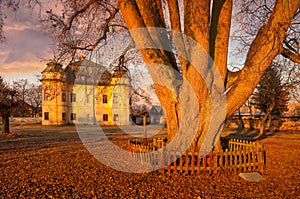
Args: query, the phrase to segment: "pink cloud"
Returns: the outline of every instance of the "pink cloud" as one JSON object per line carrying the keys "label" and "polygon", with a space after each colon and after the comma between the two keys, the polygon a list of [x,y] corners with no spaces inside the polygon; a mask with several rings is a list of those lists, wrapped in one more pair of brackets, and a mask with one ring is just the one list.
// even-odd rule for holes
{"label": "pink cloud", "polygon": [[27,76],[30,74],[36,74],[40,73],[45,66],[45,63],[40,61],[52,58],[51,57],[51,47],[52,41],[49,36],[45,32],[42,27],[38,19],[38,16],[36,12],[23,8],[18,12],[14,13],[7,13],[8,18],[5,22],[6,25],[4,30],[7,42],[0,44],[0,75],[9,78],[9,76],[17,75],[21,77],[22,75]]}

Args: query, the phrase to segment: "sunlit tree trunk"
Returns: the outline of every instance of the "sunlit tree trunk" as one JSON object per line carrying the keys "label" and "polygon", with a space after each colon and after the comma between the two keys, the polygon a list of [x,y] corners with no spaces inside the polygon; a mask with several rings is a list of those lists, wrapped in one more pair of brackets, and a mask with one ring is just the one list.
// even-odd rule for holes
{"label": "sunlit tree trunk", "polygon": [[[227,65],[228,42],[232,12],[232,0],[226,0],[214,1],[211,8],[211,0],[194,0],[184,1],[184,30],[182,30],[178,2],[175,0],[168,2],[170,13],[170,20],[172,29],[183,33],[197,42],[207,54],[198,55],[194,45],[189,45],[180,37],[174,37],[176,50],[181,52],[181,54],[189,58],[189,62],[183,58],[179,57],[181,68],[181,72],[178,76],[178,67],[174,65],[174,57],[163,50],[159,50],[151,48],[144,48],[140,50],[155,85],[156,93],[166,113],[166,120],[168,128],[168,137],[170,141],[174,138],[180,126],[180,119],[183,114],[183,109],[180,99],[182,89],[181,85],[183,80],[186,80],[192,88],[197,98],[197,105],[199,108],[199,112],[198,116],[199,122],[196,134],[190,148],[195,149],[203,144],[212,120],[212,106],[210,89],[219,82],[217,78],[210,78],[215,75],[212,70],[213,66],[212,59],[220,73],[223,86],[218,92],[224,93],[226,88],[230,88],[226,93],[226,118],[230,117],[249,97],[258,83],[263,73],[270,65],[274,57],[281,52],[283,39],[300,4],[300,0],[279,0],[275,1],[275,7],[268,22],[262,26],[252,44],[246,59],[245,66],[239,73],[227,72]],[[137,34],[134,33],[133,29],[142,28],[159,27],[164,28],[165,26],[161,11],[162,9],[161,0],[116,0],[121,11],[126,24],[137,47],[142,46],[154,46],[165,49],[170,43],[165,37],[162,42],[158,32],[145,29]],[[218,126],[216,134],[220,131],[224,121],[218,121]],[[200,67],[203,73],[200,74],[196,67],[190,63],[197,63]],[[215,139],[212,144],[218,143]],[[164,81],[164,85],[159,84]]]}

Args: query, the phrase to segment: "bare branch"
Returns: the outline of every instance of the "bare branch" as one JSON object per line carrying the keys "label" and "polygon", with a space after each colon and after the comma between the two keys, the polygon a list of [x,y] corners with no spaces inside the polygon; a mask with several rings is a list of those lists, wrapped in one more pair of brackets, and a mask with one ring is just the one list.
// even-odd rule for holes
{"label": "bare branch", "polygon": [[281,55],[285,57],[286,58],[287,58],[296,63],[299,63],[300,65],[300,55],[299,53],[295,53],[291,51],[291,50],[287,48],[283,48],[282,53],[281,51]]}

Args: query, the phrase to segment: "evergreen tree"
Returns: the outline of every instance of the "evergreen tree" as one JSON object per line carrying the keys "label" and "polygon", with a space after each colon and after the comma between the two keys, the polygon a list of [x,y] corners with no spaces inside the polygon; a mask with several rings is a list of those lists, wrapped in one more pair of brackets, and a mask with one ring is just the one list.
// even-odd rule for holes
{"label": "evergreen tree", "polygon": [[253,105],[264,113],[264,115],[261,119],[260,124],[260,131],[258,136],[263,135],[265,128],[266,122],[269,118],[268,128],[270,128],[272,118],[277,118],[282,115],[283,112],[287,110],[287,105],[289,98],[289,94],[288,87],[282,83],[281,78],[281,74],[276,65],[272,65],[271,67],[266,70],[259,83],[251,98],[252,104]]}

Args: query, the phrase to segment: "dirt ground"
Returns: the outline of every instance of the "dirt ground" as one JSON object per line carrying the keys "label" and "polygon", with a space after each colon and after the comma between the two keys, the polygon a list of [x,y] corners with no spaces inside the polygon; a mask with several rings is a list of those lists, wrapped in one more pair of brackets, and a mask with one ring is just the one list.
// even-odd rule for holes
{"label": "dirt ground", "polygon": [[[79,138],[74,126],[45,127],[38,124],[13,124],[11,130],[18,136],[0,137],[0,198],[128,198],[289,198],[293,199],[300,198],[300,132],[279,132],[275,134],[269,135],[258,141],[264,144],[267,152],[267,163],[265,172],[261,175],[266,179],[258,183],[248,182],[238,177],[238,173],[225,172],[216,174],[193,174],[189,175],[177,174],[170,176],[156,172],[138,174],[121,172],[112,169],[95,159],[84,146]],[[121,146],[126,146],[128,136],[115,128],[105,128],[106,133],[112,141]],[[251,131],[238,131],[239,136],[252,136]],[[229,134],[231,130],[224,133]],[[140,132],[144,132],[141,127]]]}

